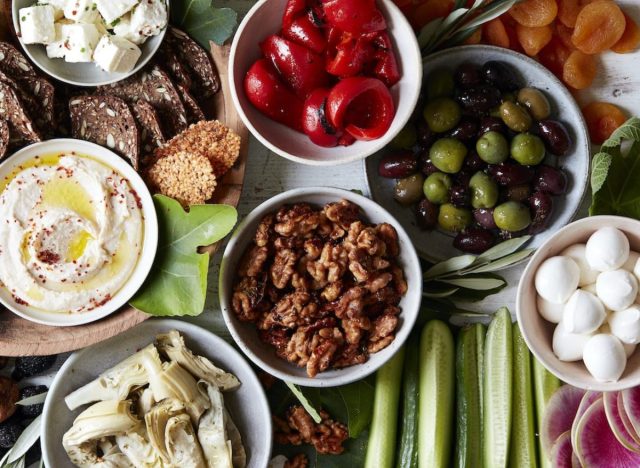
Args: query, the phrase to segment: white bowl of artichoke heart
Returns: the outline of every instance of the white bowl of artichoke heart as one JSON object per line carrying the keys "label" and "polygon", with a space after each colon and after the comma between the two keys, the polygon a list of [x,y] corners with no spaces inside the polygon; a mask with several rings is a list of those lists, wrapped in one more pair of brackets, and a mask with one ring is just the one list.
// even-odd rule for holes
{"label": "white bowl of artichoke heart", "polygon": [[261,385],[251,368],[236,350],[219,337],[192,324],[171,320],[150,320],[116,337],[73,354],[57,374],[45,402],[41,437],[42,451],[46,466],[60,468],[74,467],[225,468],[266,466],[270,457],[272,432],[268,403]]}

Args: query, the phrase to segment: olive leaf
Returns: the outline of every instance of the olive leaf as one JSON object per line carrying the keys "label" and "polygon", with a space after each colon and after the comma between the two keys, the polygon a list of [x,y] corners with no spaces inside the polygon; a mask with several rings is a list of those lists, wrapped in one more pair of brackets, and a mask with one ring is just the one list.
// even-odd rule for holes
{"label": "olive leaf", "polygon": [[18,438],[13,446],[4,456],[0,461],[0,468],[20,466],[20,462],[24,468],[24,456],[27,452],[35,443],[39,439],[42,422],[42,415],[39,415],[26,427]]}
{"label": "olive leaf", "polygon": [[439,281],[443,283],[459,287],[473,290],[484,291],[496,289],[506,285],[506,281],[502,279],[488,278],[477,277],[475,278],[443,279]]}
{"label": "olive leaf", "polygon": [[535,249],[528,249],[510,254],[491,262],[487,263],[476,268],[472,268],[469,272],[474,274],[481,273],[485,273],[494,272],[506,268],[523,260],[531,256]]}
{"label": "olive leaf", "polygon": [[204,310],[209,262],[209,253],[198,253],[198,247],[213,244],[227,235],[233,228],[237,220],[237,211],[233,207],[225,205],[193,205],[187,213],[177,201],[161,195],[155,195],[154,199],[159,225],[159,237],[158,252],[150,274],[143,286],[130,302],[132,306],[149,314],[157,316],[197,316]]}
{"label": "olive leaf", "polygon": [[297,399],[316,424],[320,423],[322,419],[318,411],[309,400],[298,386],[292,383],[285,381],[285,384]]}
{"label": "olive leaf", "polygon": [[436,278],[445,274],[462,270],[473,264],[477,259],[477,257],[470,255],[461,255],[463,256],[454,257],[434,265],[424,273],[424,279],[427,280]]}
{"label": "olive leaf", "polygon": [[173,24],[183,29],[188,33],[202,46],[209,51],[209,41],[213,41],[217,44],[222,45],[225,41],[231,37],[237,26],[237,13],[233,10],[229,8],[218,8],[214,7],[211,0],[184,0],[186,1],[172,2],[171,9],[171,15]]}
{"label": "olive leaf", "polygon": [[16,405],[24,406],[28,406],[45,403],[44,402],[45,400],[48,392],[46,390],[45,392],[28,397],[16,402]]}
{"label": "olive leaf", "polygon": [[523,236],[521,237],[513,238],[497,244],[477,257],[477,264],[493,261],[504,257],[516,251],[530,240],[531,236]]}

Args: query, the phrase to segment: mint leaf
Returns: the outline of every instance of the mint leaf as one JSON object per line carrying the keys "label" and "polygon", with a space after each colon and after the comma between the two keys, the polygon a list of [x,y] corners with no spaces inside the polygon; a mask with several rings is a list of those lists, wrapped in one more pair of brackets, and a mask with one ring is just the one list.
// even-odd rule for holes
{"label": "mint leaf", "polygon": [[142,288],[130,302],[133,307],[155,316],[195,316],[200,314],[204,308],[206,294],[209,254],[197,252],[198,247],[212,244],[226,236],[233,228],[237,220],[237,213],[234,207],[223,205],[192,205],[188,214],[176,200],[160,195],[154,195],[154,201],[159,221],[159,239],[158,252],[150,274]]}
{"label": "mint leaf", "polygon": [[589,211],[590,215],[599,215],[606,214],[623,216],[640,219],[640,186],[637,182],[640,177],[640,118],[633,117],[619,127],[601,147],[601,152],[594,157],[591,179],[593,195]]}
{"label": "mint leaf", "polygon": [[225,41],[231,37],[237,25],[237,13],[233,10],[229,8],[218,8],[214,7],[211,0],[188,0],[179,2],[173,2],[171,14],[173,24],[183,29],[197,41],[202,46],[209,51],[209,41],[213,41],[217,44],[222,45]]}

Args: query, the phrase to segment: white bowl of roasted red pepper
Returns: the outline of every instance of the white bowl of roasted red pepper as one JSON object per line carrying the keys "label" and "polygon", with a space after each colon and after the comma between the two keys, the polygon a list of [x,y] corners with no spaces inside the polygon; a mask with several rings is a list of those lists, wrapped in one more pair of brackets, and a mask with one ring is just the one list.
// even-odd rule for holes
{"label": "white bowl of roasted red pepper", "polygon": [[334,165],[360,160],[382,149],[406,124],[418,100],[422,78],[422,59],[415,35],[402,13],[390,0],[332,0],[320,2],[308,0],[261,0],[253,7],[240,25],[231,48],[229,72],[232,96],[243,121],[257,139],[275,153],[297,162],[314,165]]}
{"label": "white bowl of roasted red pepper", "polygon": [[523,235],[535,235],[528,246],[536,248],[551,233],[568,223],[576,214],[587,186],[590,155],[589,140],[580,110],[568,90],[542,65],[518,53],[489,46],[467,46],[440,52],[425,58],[425,78],[422,98],[414,116],[386,150],[367,160],[368,181],[374,199],[394,213],[407,229],[418,250],[427,258],[436,261],[465,252],[479,254],[502,240]]}

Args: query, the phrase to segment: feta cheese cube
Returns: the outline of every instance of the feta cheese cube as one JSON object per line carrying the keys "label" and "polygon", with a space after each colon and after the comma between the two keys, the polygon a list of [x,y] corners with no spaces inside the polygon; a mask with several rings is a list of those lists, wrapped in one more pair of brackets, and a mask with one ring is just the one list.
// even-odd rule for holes
{"label": "feta cheese cube", "polygon": [[92,24],[77,23],[77,24],[62,24],[61,34],[64,39],[66,51],[65,58],[66,62],[91,62],[94,49],[100,39],[100,35],[96,26]]}
{"label": "feta cheese cube", "polygon": [[141,50],[133,43],[121,37],[104,35],[96,47],[93,57],[96,64],[104,70],[109,72],[126,73],[133,69],[141,55]]}
{"label": "feta cheese cube", "polygon": [[138,4],[138,0],[95,0],[98,10],[104,19],[107,25],[111,25],[116,20],[129,11]]}
{"label": "feta cheese cube", "polygon": [[167,8],[164,0],[144,0],[132,10],[130,23],[132,31],[138,32],[140,34],[146,36],[152,36],[157,35],[160,31],[166,27],[168,21]]}
{"label": "feta cheese cube", "polygon": [[51,5],[54,9],[54,16],[56,20],[62,19],[64,16],[64,7],[66,3],[66,0],[40,0],[37,4],[46,5]]}
{"label": "feta cheese cube", "polygon": [[20,28],[21,38],[25,44],[49,44],[55,41],[55,25],[54,8],[49,5],[39,5],[36,6],[19,9]]}
{"label": "feta cheese cube", "polygon": [[65,3],[64,12],[64,16],[69,19],[79,23],[94,23],[99,17],[99,13],[97,9],[97,6],[94,0],[67,0]]}
{"label": "feta cheese cube", "polygon": [[132,29],[130,19],[130,14],[126,14],[118,19],[114,27],[113,28],[113,32],[116,36],[124,38],[135,44],[139,45],[145,42],[147,37]]}
{"label": "feta cheese cube", "polygon": [[67,50],[65,46],[65,40],[62,33],[62,24],[55,24],[56,40],[50,44],[46,46],[46,53],[49,58],[64,58]]}

